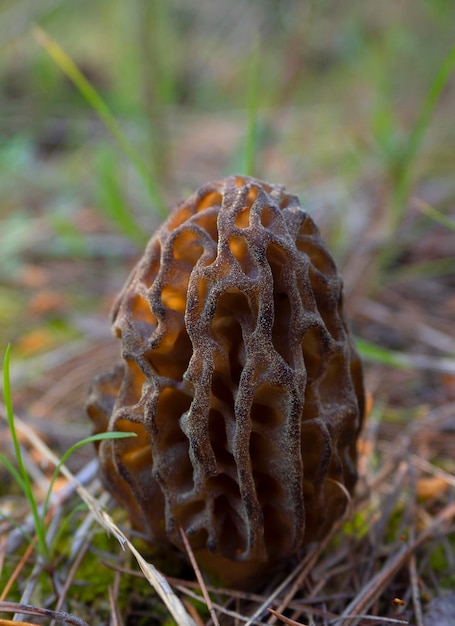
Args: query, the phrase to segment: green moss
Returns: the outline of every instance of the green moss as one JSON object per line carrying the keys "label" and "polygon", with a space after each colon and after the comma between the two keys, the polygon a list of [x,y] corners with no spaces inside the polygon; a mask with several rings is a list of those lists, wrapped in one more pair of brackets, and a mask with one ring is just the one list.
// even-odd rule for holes
{"label": "green moss", "polygon": [[452,591],[455,587],[455,572],[453,572],[453,567],[451,562],[449,562],[448,550],[455,551],[455,534],[448,538],[448,540],[450,547],[446,545],[445,546],[440,543],[436,544],[429,558],[430,565],[437,577],[438,583],[441,587]]}
{"label": "green moss", "polygon": [[354,514],[352,518],[343,525],[343,532],[347,535],[352,535],[357,538],[360,539],[366,535],[369,528],[368,524],[369,512],[367,511],[359,511]]}

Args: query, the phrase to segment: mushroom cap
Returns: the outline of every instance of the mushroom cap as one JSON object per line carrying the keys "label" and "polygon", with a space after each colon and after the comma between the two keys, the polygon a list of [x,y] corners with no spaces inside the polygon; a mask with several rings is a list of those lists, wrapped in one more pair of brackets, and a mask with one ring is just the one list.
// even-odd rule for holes
{"label": "mushroom cap", "polygon": [[356,479],[356,444],[364,413],[364,397],[361,365],[343,315],[342,280],[313,220],[284,188],[243,176],[234,176],[208,183],[178,205],[154,235],[119,296],[112,312],[113,331],[122,344],[122,363],[92,382],[87,409],[97,432],[111,431],[136,432],[136,439],[104,440],[97,446],[103,482],[128,513],[134,526],[144,532],[151,542],[184,550],[179,528],[183,528],[199,563],[225,584],[251,587],[310,542],[322,538],[346,509],[346,491],[352,492]]}

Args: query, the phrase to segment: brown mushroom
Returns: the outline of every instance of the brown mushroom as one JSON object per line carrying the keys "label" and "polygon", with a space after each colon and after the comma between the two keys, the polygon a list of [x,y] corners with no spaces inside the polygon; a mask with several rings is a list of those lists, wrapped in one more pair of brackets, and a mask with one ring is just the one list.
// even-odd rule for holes
{"label": "brown mushroom", "polygon": [[97,431],[135,431],[136,439],[104,440],[98,447],[103,483],[127,510],[134,526],[144,531],[152,542],[183,548],[179,528],[183,528],[200,564],[226,584],[249,586],[263,578],[271,569],[296,554],[302,546],[322,537],[347,508],[344,487],[351,493],[356,480],[356,443],[363,416],[364,399],[361,365],[344,320],[341,278],[313,220],[283,188],[240,175],[208,183],[178,205],[149,242],[144,255],[131,274],[112,312],[113,330],[122,343],[122,364],[92,382],[87,409]]}

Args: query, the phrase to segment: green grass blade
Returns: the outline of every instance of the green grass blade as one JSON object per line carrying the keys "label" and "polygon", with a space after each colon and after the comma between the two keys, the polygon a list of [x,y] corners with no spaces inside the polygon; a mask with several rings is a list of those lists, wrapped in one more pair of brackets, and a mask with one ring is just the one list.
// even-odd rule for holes
{"label": "green grass blade", "polygon": [[77,442],[67,450],[61,458],[53,473],[46,496],[43,509],[42,518],[44,520],[48,511],[49,503],[52,492],[53,486],[61,468],[74,451],[87,444],[107,439],[111,440],[115,439],[137,437],[136,433],[130,432],[110,432],[106,433],[99,433],[83,439]]}
{"label": "green grass blade", "polygon": [[256,159],[258,143],[258,127],[259,89],[260,45],[258,37],[257,38],[252,50],[248,75],[248,100],[247,105],[248,109],[247,126],[245,149],[245,174],[249,176],[254,176],[256,172]]}
{"label": "green grass blade", "polygon": [[38,26],[33,26],[33,34],[35,39],[73,83],[87,101],[97,113],[116,140],[125,154],[138,172],[148,191],[157,213],[164,218],[167,214],[167,209],[158,184],[149,168],[131,144],[108,107],[94,87],[85,77],[76,65],[58,44],[48,36],[46,32]]}
{"label": "green grass blade", "polygon": [[364,359],[390,366],[398,368],[405,368],[409,366],[408,360],[400,354],[381,347],[359,338],[356,338],[355,343],[360,354]]}
{"label": "green grass blade", "polygon": [[419,211],[428,217],[432,219],[445,227],[455,233],[455,222],[448,217],[444,214],[433,207],[427,203],[421,200],[416,200],[416,206]]}
{"label": "green grass blade", "polygon": [[0,461],[17,482],[21,488],[24,493],[26,490],[26,486],[21,474],[3,454],[0,454]]}
{"label": "green grass blade", "polygon": [[395,190],[391,215],[392,229],[395,230],[401,222],[403,215],[411,184],[411,171],[412,165],[421,146],[435,108],[445,87],[447,82],[455,68],[455,45],[454,45],[442,64],[427,94],[415,123],[404,151],[404,154],[400,169],[401,173]]}
{"label": "green grass blade", "polygon": [[386,349],[361,339],[357,338],[356,343],[360,355],[366,360],[401,369],[420,369],[446,373],[450,375],[455,374],[455,359],[444,357],[435,357],[431,355],[399,352]]}
{"label": "green grass blade", "polygon": [[48,549],[45,534],[45,529],[41,521],[36,500],[35,500],[31,483],[30,478],[24,464],[15,425],[10,382],[10,356],[11,346],[8,345],[5,352],[3,366],[3,391],[6,416],[12,439],[16,461],[18,465],[18,472],[21,477],[20,485],[29,504],[35,524],[35,528],[38,540],[38,548],[40,553],[43,558],[47,558],[48,554]]}
{"label": "green grass blade", "polygon": [[99,175],[97,177],[99,193],[98,204],[100,209],[113,223],[120,231],[142,247],[146,242],[148,238],[143,229],[133,216],[124,198],[122,189],[119,181],[119,177],[113,155],[107,151],[102,151],[97,158],[98,170]]}

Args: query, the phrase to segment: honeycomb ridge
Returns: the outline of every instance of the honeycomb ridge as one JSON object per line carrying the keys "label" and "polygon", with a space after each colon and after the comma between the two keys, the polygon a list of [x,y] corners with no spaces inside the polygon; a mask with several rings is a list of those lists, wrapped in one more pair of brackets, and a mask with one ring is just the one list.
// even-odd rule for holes
{"label": "honeycomb ridge", "polygon": [[356,443],[363,416],[364,403],[361,366],[343,316],[342,280],[313,220],[283,188],[247,177],[234,176],[206,184],[179,204],[154,235],[119,296],[112,312],[112,327],[122,345],[122,364],[92,382],[87,409],[97,431],[135,431],[137,438],[101,442],[98,449],[103,482],[127,510],[133,522],[153,542],[183,547],[179,528],[183,528],[198,559],[225,582],[242,585],[264,574],[264,568],[286,561],[308,542],[321,538],[346,509],[346,497],[340,484],[351,493],[356,480]]}

